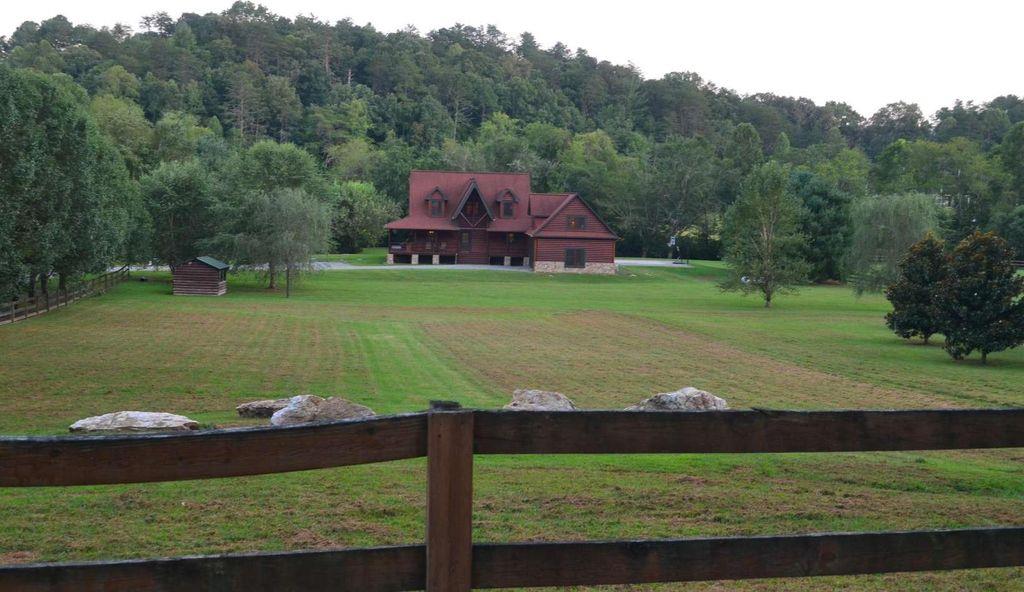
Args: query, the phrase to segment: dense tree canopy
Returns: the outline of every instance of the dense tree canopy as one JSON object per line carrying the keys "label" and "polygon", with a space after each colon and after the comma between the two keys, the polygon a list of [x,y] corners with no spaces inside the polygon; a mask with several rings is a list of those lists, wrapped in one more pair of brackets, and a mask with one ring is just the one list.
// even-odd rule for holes
{"label": "dense tree canopy", "polygon": [[[103,198],[145,189],[159,258],[196,247],[168,249],[166,240],[181,230],[162,228],[175,205],[153,202],[171,161],[198,168],[223,224],[237,214],[252,194],[297,189],[335,208],[341,203],[338,183],[356,182],[402,209],[410,169],[531,171],[536,191],[579,191],[621,235],[620,254],[668,255],[671,237],[701,245],[700,253],[718,253],[718,227],[752,172],[770,159],[791,168],[795,180],[787,190],[820,218],[803,218],[814,280],[841,279],[847,271],[836,256],[857,229],[846,224],[845,202],[874,194],[928,193],[937,197],[947,237],[956,240],[978,229],[1015,228],[1015,209],[1024,205],[1024,99],[1008,94],[983,104],[958,102],[927,117],[915,103],[897,102],[864,116],[842,102],[817,103],[765,92],[744,96],[685,71],[646,80],[634,66],[614,64],[558,43],[545,49],[527,32],[514,41],[495,28],[458,25],[423,33],[410,29],[387,33],[346,20],[330,23],[305,16],[288,19],[252,2],[236,2],[221,13],[146,16],[136,32],[124,24],[100,28],[74,23],[59,15],[39,23],[26,22],[0,42],[5,92],[16,76],[64,96],[54,105],[74,104],[72,116],[53,112],[55,130],[84,117],[84,133],[103,136],[83,143],[119,170],[108,178],[126,187]],[[34,201],[23,194],[0,204],[0,257],[4,286],[52,270],[59,257],[48,245],[70,240],[56,231],[72,202],[60,199]],[[46,158],[42,153],[24,157],[2,190],[68,195],[58,186],[76,172],[59,172],[33,186]],[[7,139],[40,133],[17,114],[40,97],[29,90],[3,96],[0,132]],[[367,234],[337,227],[339,220],[364,218],[333,213],[335,238]],[[139,228],[147,224],[145,213],[138,206],[120,218]],[[144,229],[127,236],[120,226],[108,239],[143,242]],[[7,228],[29,207],[34,227]],[[51,150],[60,133],[32,150]]]}

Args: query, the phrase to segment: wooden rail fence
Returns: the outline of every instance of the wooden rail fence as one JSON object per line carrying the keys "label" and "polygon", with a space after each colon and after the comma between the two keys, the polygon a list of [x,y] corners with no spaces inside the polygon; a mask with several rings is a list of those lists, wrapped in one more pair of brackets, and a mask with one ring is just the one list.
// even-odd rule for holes
{"label": "wooden rail fence", "polygon": [[11,323],[44,313],[56,308],[68,305],[76,301],[95,294],[104,292],[128,278],[129,274],[128,265],[117,270],[105,273],[94,278],[77,283],[72,288],[52,293],[37,292],[35,296],[23,298],[11,301],[0,307],[0,323]]}
{"label": "wooden rail fence", "polygon": [[89,437],[0,437],[0,487],[66,486],[148,482],[263,474],[428,457],[426,544],[357,549],[181,557],[160,559],[0,566],[0,590],[57,591],[245,591],[362,592],[420,590],[452,592],[491,588],[565,586],[836,575],[1024,566],[1024,526],[893,532],[843,533],[624,541],[473,544],[471,524],[473,456],[494,454],[751,453],[937,450],[1024,447],[1024,409],[799,412],[795,411],[651,412],[598,411],[538,412],[466,410],[449,404],[432,406],[429,412],[307,426],[218,430],[192,434]]}

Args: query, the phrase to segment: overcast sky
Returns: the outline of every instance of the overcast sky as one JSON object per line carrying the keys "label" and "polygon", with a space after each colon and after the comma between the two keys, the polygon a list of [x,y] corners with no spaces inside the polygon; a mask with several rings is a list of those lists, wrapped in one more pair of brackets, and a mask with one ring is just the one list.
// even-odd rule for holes
{"label": "overcast sky", "polygon": [[[504,3],[458,0],[445,2],[376,0],[353,2],[318,0],[265,0],[261,3],[280,15],[311,14],[331,22],[349,17],[356,24],[372,23],[379,31],[392,31],[412,24],[423,33],[458,22],[470,25],[495,24],[512,38],[530,30],[545,48],[557,41],[615,63],[634,63],[646,77],[659,77],[670,71],[695,71],[707,80],[745,94],[764,91],[809,98],[820,104],[828,100],[846,101],[867,117],[883,104],[899,100],[919,103],[927,115],[959,98],[982,103],[1002,94],[1024,95],[1024,68],[1021,64],[1024,23],[1024,3],[1014,0],[983,0],[959,1],[861,0],[850,2],[787,0],[682,2],[637,0],[609,2],[544,1],[526,0]],[[230,0],[0,0],[0,34],[9,35],[21,22],[65,14],[72,22],[103,26],[121,22],[137,28],[141,16],[163,10],[176,17],[183,12],[220,12],[230,6]]]}

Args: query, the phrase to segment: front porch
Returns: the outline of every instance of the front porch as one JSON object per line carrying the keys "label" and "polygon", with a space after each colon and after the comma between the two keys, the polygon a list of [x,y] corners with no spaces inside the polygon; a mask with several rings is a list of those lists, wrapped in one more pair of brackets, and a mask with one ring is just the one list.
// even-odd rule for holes
{"label": "front porch", "polygon": [[530,266],[529,249],[528,241],[524,235],[512,233],[483,233],[470,231],[390,230],[386,264],[436,265],[447,264],[480,264],[498,266]]}

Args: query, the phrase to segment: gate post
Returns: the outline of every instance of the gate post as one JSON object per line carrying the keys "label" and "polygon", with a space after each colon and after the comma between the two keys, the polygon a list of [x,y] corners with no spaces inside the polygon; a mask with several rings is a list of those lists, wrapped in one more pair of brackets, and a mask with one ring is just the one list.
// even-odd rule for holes
{"label": "gate post", "polygon": [[432,401],[427,423],[428,481],[426,549],[426,591],[431,592],[468,592],[471,588],[472,530],[473,410],[462,410],[459,403]]}

